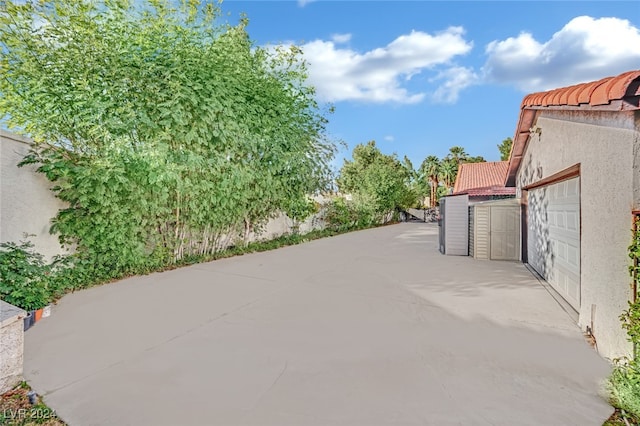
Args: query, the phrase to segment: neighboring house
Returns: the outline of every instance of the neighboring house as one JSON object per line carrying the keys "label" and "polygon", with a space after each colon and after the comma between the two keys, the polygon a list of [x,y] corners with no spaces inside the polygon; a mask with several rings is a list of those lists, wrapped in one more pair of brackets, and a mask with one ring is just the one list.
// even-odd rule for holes
{"label": "neighboring house", "polygon": [[597,81],[525,96],[523,101],[505,181],[507,186],[515,186],[522,205],[522,258],[550,284],[575,311],[578,323],[583,330],[590,330],[596,338],[598,350],[602,355],[611,359],[630,355],[632,348],[618,319],[636,290],[631,287],[629,250],[632,222],[640,203],[640,69]]}
{"label": "neighboring house", "polygon": [[498,162],[463,163],[459,166],[453,190],[453,195],[468,194],[470,203],[506,198],[511,198],[515,197],[515,187],[505,187],[505,180],[507,175],[508,165],[508,161],[502,161]]}

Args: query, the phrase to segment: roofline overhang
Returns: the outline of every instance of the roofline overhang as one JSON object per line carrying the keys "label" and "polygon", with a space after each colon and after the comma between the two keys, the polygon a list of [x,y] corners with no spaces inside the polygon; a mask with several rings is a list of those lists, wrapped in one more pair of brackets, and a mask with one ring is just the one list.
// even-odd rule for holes
{"label": "roofline overhang", "polygon": [[[525,96],[521,105],[521,111],[513,140],[505,182],[505,186],[516,186],[516,177],[532,133],[535,131],[534,126],[541,112],[550,111],[583,111],[587,112],[602,111],[629,111],[640,110],[640,70],[635,72],[622,74],[627,77],[624,95],[619,99],[613,99],[606,103],[602,102],[596,103],[583,103],[576,105],[550,105],[545,101],[550,98],[558,99],[558,89],[540,94],[532,94]],[[593,83],[587,83],[592,93],[599,87]],[[565,89],[574,93],[577,86],[573,86]],[[531,105],[533,101],[541,105]],[[605,79],[595,83],[609,80]]]}
{"label": "roofline overhang", "polygon": [[535,109],[529,108],[523,108],[521,112],[514,137],[508,165],[505,186],[515,186],[515,178],[530,137],[530,130],[537,118],[538,113]]}

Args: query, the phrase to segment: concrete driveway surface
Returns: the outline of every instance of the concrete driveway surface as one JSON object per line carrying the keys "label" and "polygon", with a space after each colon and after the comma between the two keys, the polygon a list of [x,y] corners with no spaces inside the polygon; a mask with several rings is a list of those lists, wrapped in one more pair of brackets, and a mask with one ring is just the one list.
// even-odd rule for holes
{"label": "concrete driveway surface", "polygon": [[587,344],[571,318],[521,263],[493,262],[439,255],[436,248],[437,228],[434,224],[406,223],[329,238],[274,251],[237,257],[126,280],[65,296],[50,316],[25,333],[25,377],[70,426],[111,425],[520,425],[600,425],[613,411],[599,394],[610,365]]}

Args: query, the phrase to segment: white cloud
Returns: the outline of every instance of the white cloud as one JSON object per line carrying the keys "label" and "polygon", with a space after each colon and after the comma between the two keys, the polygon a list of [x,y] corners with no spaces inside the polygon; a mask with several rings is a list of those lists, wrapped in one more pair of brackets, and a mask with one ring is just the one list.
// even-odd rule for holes
{"label": "white cloud", "polygon": [[625,71],[640,68],[640,30],[632,25],[629,21],[617,18],[594,18],[587,16],[581,16],[573,19],[557,32],[546,42],[537,41],[531,34],[524,32],[517,36],[489,43],[485,49],[488,57],[483,69],[484,76],[487,81],[512,84],[525,91],[534,91],[547,90],[618,74]]}
{"label": "white cloud", "polygon": [[384,140],[389,142],[393,142],[395,139],[393,135],[386,135],[384,138]]}
{"label": "white cloud", "polygon": [[309,81],[316,87],[318,96],[321,100],[333,102],[351,100],[367,102],[378,102],[417,103],[424,99],[426,95],[423,91],[412,93],[402,85],[415,75],[438,66],[447,66],[455,56],[467,54],[472,48],[472,43],[464,40],[464,30],[460,27],[450,27],[444,31],[433,35],[417,30],[397,38],[387,45],[362,53],[346,48],[336,46],[335,35],[333,41],[315,40],[301,46],[303,50],[305,58],[309,63]]}
{"label": "white cloud", "polygon": [[453,67],[441,72],[432,81],[442,80],[446,81],[438,87],[432,96],[433,102],[444,103],[453,103],[457,102],[460,93],[463,89],[479,82],[479,76],[471,68],[459,67]]}
{"label": "white cloud", "polygon": [[332,37],[332,41],[337,44],[341,44],[346,43],[350,41],[352,36],[352,35],[347,33],[345,34],[333,34]]}

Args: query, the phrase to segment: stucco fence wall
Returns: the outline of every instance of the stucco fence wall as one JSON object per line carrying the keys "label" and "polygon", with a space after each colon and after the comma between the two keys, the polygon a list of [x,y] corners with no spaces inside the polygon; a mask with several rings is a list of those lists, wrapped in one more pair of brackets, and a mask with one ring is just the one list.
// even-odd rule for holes
{"label": "stucco fence wall", "polygon": [[[55,255],[69,253],[60,246],[57,236],[49,233],[52,218],[56,216],[58,210],[67,207],[49,190],[52,185],[42,174],[36,172],[37,166],[29,165],[20,168],[16,166],[29,151],[32,142],[21,136],[0,130],[0,158],[1,162],[0,191],[0,242],[18,242],[24,239],[24,234],[36,235],[28,239],[34,243],[36,251],[50,258]],[[263,226],[259,228],[260,232],[251,232],[248,237],[249,242],[276,238],[293,232],[295,228],[301,233],[324,228],[325,224],[322,218],[323,209],[300,223],[296,223],[284,214],[280,214],[270,220]],[[327,200],[318,195],[313,200],[323,205]]]}
{"label": "stucco fence wall", "polygon": [[314,198],[314,201],[320,204],[321,206],[318,212],[311,215],[303,221],[295,222],[285,214],[280,213],[276,217],[272,218],[263,226],[259,228],[259,232],[251,232],[248,238],[249,242],[270,240],[278,237],[296,232],[303,234],[316,230],[324,229],[327,225],[323,219],[324,213],[324,207],[322,207],[328,200],[320,196]]}
{"label": "stucco fence wall", "polygon": [[[638,206],[638,200],[634,193],[634,182],[638,174],[640,133],[635,127],[633,113],[607,112],[593,117],[592,123],[570,121],[573,117],[539,117],[536,123],[541,133],[533,133],[517,176],[518,189],[580,163],[581,211],[581,300],[579,314],[579,325],[584,329],[591,324],[593,308],[594,320],[594,332],[600,353],[610,359],[631,355],[632,348],[618,318],[631,298],[628,247],[631,241],[631,211]],[[621,120],[621,114],[627,114],[627,120]]]}
{"label": "stucco fence wall", "polygon": [[65,204],[54,196],[49,188],[53,185],[43,175],[35,171],[38,166],[28,165],[18,169],[17,165],[30,150],[30,141],[23,137],[4,131],[0,129],[0,242],[18,242],[24,239],[24,233],[36,235],[28,239],[34,243],[38,252],[49,258],[55,255],[67,253],[60,245],[56,236],[49,233],[52,218],[56,215],[59,209],[65,208]]}

